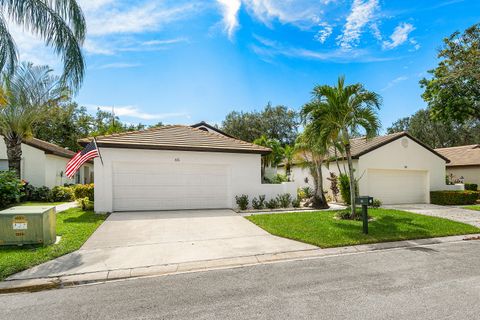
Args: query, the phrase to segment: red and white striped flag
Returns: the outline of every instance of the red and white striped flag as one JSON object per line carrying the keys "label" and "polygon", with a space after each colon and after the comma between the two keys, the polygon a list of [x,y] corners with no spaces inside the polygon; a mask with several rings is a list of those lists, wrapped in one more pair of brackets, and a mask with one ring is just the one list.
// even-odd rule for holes
{"label": "red and white striped flag", "polygon": [[75,174],[84,163],[94,158],[99,156],[99,154],[95,141],[92,141],[82,150],[77,153],[66,165],[65,173],[68,178],[73,178]]}

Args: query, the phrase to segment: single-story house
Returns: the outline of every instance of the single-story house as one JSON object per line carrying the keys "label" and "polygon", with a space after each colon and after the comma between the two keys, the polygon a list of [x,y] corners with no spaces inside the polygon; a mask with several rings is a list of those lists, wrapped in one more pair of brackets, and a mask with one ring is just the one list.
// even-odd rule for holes
{"label": "single-story house", "polygon": [[[364,137],[351,139],[351,146],[354,170],[358,183],[360,195],[368,195],[380,200],[385,204],[420,203],[430,203],[430,191],[447,189],[445,178],[446,171],[445,166],[450,160],[446,157],[405,132],[400,132],[383,136],[378,136],[368,140]],[[343,156],[337,163],[333,161],[322,169],[324,189],[331,194],[329,177],[331,172],[339,175],[338,165],[342,172],[349,172],[346,160]],[[291,178],[297,187],[313,186],[313,179],[308,170],[294,164],[291,170]],[[284,174],[286,169],[282,168]]]}
{"label": "single-story house", "polygon": [[452,182],[473,183],[480,186],[480,144],[475,145],[470,145],[436,149],[436,151],[451,160],[446,167],[446,172],[448,176],[453,178]]}
{"label": "single-story house", "polygon": [[[97,144],[101,158],[94,158],[95,178],[95,212],[157,210],[232,208],[236,207],[235,196],[246,194],[251,199],[265,194],[268,199],[284,193],[296,194],[294,183],[270,184],[261,184],[261,156],[270,153],[270,149],[214,132],[207,126],[195,127],[179,125],[173,125],[139,131],[96,137]],[[80,144],[87,144],[90,139],[81,139]]]}
{"label": "single-story house", "polygon": [[[21,168],[21,178],[36,187],[46,186],[50,188],[67,183],[93,183],[93,163],[87,163],[82,166],[74,179],[68,179],[64,173],[66,165],[71,158],[76,154],[72,151],[54,144],[35,138],[31,138],[23,142],[21,146],[22,151]],[[5,142],[2,136],[0,136],[0,170],[8,170],[8,161]]]}

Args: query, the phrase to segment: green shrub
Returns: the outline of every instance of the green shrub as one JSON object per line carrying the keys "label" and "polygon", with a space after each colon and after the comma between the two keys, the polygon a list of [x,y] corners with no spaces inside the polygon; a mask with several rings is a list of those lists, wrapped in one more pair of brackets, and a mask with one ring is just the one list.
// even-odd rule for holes
{"label": "green shrub", "polygon": [[52,194],[51,190],[47,187],[45,186],[41,186],[43,187],[36,187],[33,189],[29,199],[27,200],[43,202],[48,202],[52,201]]}
{"label": "green shrub", "polygon": [[88,197],[84,197],[86,198],[78,199],[77,202],[80,206],[83,211],[92,211],[94,208],[93,202],[90,201]]}
{"label": "green shrub", "polygon": [[350,205],[351,203],[351,196],[350,191],[349,178],[347,174],[340,174],[339,179],[340,193],[343,200],[347,205]]}
{"label": "green shrub", "polygon": [[269,184],[280,184],[288,181],[288,179],[287,175],[281,174],[277,174],[271,178],[264,178],[265,182]]}
{"label": "green shrub", "polygon": [[73,191],[71,187],[57,186],[55,186],[51,191],[52,197],[52,201],[57,202],[65,201],[69,201],[73,200],[74,196]]}
{"label": "green shrub", "polygon": [[310,198],[314,196],[314,191],[311,187],[307,186],[302,188],[303,194],[305,195],[304,199],[306,199]]}
{"label": "green shrub", "polygon": [[279,205],[277,199],[273,198],[271,199],[270,200],[266,202],[266,207],[270,209],[274,209],[278,208]]}
{"label": "green shrub", "polygon": [[3,208],[13,203],[19,202],[22,195],[22,189],[23,185],[20,179],[17,178],[15,172],[9,171],[2,171],[0,174],[0,208]]}
{"label": "green shrub", "polygon": [[81,185],[83,184],[78,184],[73,187],[74,197],[76,200],[85,198],[85,197],[89,198],[90,201],[94,201],[94,184],[89,184]]}
{"label": "green shrub", "polygon": [[277,201],[278,205],[282,208],[287,208],[289,207],[292,200],[292,196],[288,193],[283,194],[277,195]]}
{"label": "green shrub", "polygon": [[466,183],[464,184],[465,190],[476,191],[478,190],[478,184],[470,183]]}
{"label": "green shrub", "polygon": [[430,192],[430,199],[432,204],[443,205],[468,205],[475,204],[479,196],[479,192],[467,190],[454,190],[452,191],[434,191]]}
{"label": "green shrub", "polygon": [[258,199],[254,197],[252,200],[252,206],[253,208],[258,210],[260,209],[264,209],[265,205],[265,195],[259,195]]}
{"label": "green shrub", "polygon": [[301,207],[300,206],[300,200],[301,199],[297,198],[293,200],[292,201],[292,207],[297,208]]}
{"label": "green shrub", "polygon": [[373,208],[377,208],[381,207],[382,203],[379,199],[374,199],[372,204],[371,207]]}
{"label": "green shrub", "polygon": [[305,194],[303,190],[303,188],[299,188],[301,187],[297,188],[297,199],[298,199],[302,200],[306,198]]}
{"label": "green shrub", "polygon": [[243,194],[240,196],[235,196],[237,206],[238,206],[240,210],[247,210],[249,202],[248,195]]}

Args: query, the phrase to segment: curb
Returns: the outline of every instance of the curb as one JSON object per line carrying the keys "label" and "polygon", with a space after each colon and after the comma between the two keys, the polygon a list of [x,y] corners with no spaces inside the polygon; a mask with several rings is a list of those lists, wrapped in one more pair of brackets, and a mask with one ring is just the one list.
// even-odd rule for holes
{"label": "curb", "polygon": [[121,280],[163,276],[204,271],[235,268],[273,263],[324,258],[336,256],[400,249],[466,241],[480,240],[480,234],[465,235],[400,241],[331,248],[261,254],[259,255],[188,262],[182,263],[150,266],[127,269],[108,270],[88,273],[65,275],[46,278],[38,278],[13,280],[6,280],[0,283],[0,294],[27,292],[36,292],[45,290],[58,289],[80,285],[102,283]]}

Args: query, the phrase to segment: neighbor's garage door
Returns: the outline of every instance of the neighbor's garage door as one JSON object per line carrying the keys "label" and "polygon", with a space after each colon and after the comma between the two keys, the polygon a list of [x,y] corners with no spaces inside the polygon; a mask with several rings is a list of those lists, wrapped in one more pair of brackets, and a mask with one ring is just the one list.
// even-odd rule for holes
{"label": "neighbor's garage door", "polygon": [[113,164],[113,211],[161,210],[188,209],[227,208],[229,190],[228,167],[220,165],[185,164],[177,163],[170,164],[158,163],[130,163],[118,162]]}
{"label": "neighbor's garage door", "polygon": [[427,173],[424,171],[402,170],[378,170],[368,169],[368,195],[380,200],[385,204],[397,204],[420,203],[427,203]]}

